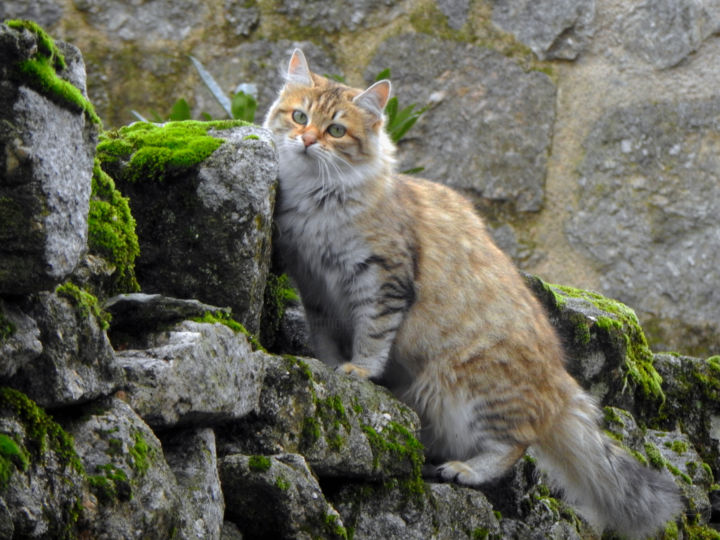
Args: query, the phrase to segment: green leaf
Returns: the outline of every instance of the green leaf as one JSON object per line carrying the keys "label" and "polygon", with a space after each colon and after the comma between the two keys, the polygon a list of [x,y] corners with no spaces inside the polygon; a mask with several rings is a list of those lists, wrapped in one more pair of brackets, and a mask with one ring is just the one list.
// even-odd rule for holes
{"label": "green leaf", "polygon": [[191,113],[190,108],[187,102],[183,98],[179,98],[173,105],[170,112],[168,119],[171,121],[180,121],[187,120],[191,119]]}
{"label": "green leaf", "polygon": [[188,55],[204,83],[226,112],[231,119],[232,117],[232,110],[231,101],[228,97],[222,90],[220,86],[206,69],[201,62],[191,55]]}
{"label": "green leaf", "polygon": [[379,72],[375,79],[375,81],[379,81],[385,79],[390,79],[391,75],[391,71],[390,68],[385,68],[385,69]]}
{"label": "green leaf", "polygon": [[252,123],[254,122],[255,114],[257,107],[257,101],[250,95],[240,91],[233,96],[231,105],[232,117],[235,119],[243,120]]}

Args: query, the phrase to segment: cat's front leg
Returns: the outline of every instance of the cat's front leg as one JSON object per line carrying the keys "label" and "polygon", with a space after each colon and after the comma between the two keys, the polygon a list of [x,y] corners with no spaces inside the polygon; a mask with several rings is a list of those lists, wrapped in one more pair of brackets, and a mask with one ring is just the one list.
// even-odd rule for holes
{"label": "cat's front leg", "polygon": [[413,283],[410,279],[403,278],[401,274],[391,274],[378,284],[373,293],[357,300],[354,316],[352,360],[339,366],[341,372],[361,378],[379,378],[386,369],[395,338],[408,310],[414,301],[415,297]]}

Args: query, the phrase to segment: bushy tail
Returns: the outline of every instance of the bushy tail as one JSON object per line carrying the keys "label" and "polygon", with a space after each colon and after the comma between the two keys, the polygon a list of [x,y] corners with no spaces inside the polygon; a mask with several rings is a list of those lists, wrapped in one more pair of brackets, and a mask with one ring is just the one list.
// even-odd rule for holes
{"label": "bushy tail", "polygon": [[600,531],[610,529],[632,538],[644,538],[662,529],[667,522],[678,515],[683,507],[678,488],[667,471],[660,471],[644,466],[614,443],[601,432],[598,422],[599,412],[591,397],[579,390],[561,417],[546,436],[533,447],[540,469],[547,473],[553,487],[558,488],[564,493],[564,499],[576,509],[594,527]]}

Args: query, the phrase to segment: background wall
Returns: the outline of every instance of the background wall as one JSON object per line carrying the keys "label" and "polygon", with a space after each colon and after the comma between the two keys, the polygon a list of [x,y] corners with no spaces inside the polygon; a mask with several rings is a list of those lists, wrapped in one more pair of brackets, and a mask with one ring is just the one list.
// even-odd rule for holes
{"label": "background wall", "polygon": [[636,310],[655,350],[670,349],[698,355],[720,352],[720,177],[720,2],[716,0],[531,0],[309,1],[289,0],[231,1],[9,0],[0,4],[0,18],[33,18],[54,36],[80,47],[87,63],[89,95],[108,129],[133,121],[132,108],[146,115],[155,110],[164,116],[177,98],[187,98],[196,116],[205,111],[218,118],[223,115],[187,57],[196,56],[230,94],[240,82],[252,82],[259,88],[259,122],[280,83],[280,71],[294,46],[301,45],[316,72],[342,75],[352,85],[364,85],[389,66],[399,104],[431,105],[400,145],[402,168],[424,167],[423,175],[467,191],[487,218],[498,242],[522,268],[553,282],[593,289],[626,302]]}

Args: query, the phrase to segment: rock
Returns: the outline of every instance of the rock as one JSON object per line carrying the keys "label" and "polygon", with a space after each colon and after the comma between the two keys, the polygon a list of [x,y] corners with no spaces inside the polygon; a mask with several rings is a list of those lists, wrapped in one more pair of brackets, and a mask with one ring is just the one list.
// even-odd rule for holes
{"label": "rock", "polygon": [[25,365],[30,363],[42,353],[44,347],[40,341],[40,331],[35,321],[21,310],[14,302],[0,300],[0,378],[9,378]]}
{"label": "rock", "polygon": [[716,478],[720,478],[720,357],[715,356],[704,360],[696,358],[666,354],[656,354],[654,364],[663,381],[663,388],[667,398],[658,420],[658,426],[672,430],[679,424],[692,441],[694,447],[702,457],[712,468]]}
{"label": "rock", "polygon": [[0,6],[0,22],[9,19],[33,20],[44,27],[50,27],[57,23],[64,15],[64,7],[63,3],[56,0],[40,0],[30,3],[23,0],[6,0]]}
{"label": "rock", "polygon": [[124,368],[127,379],[126,394],[129,403],[147,423],[156,428],[165,428],[177,425],[205,425],[237,419],[257,410],[262,386],[265,355],[261,352],[253,353],[245,336],[219,323],[212,324],[185,321],[163,331],[152,332],[144,338],[147,348],[117,351],[117,362]]}
{"label": "rock", "polygon": [[[51,288],[60,283],[74,270],[86,250],[87,234],[87,217],[91,186],[92,167],[98,127],[83,110],[89,106],[83,95],[84,91],[67,83],[84,81],[82,61],[78,54],[70,68],[60,61],[60,51],[44,33],[12,28],[4,24],[0,28],[0,125],[0,171],[0,213],[4,218],[0,223],[0,294],[22,294]],[[22,74],[20,65],[38,65],[31,62],[48,62],[49,68],[40,75]],[[63,93],[51,89],[63,87]]]}
{"label": "rock", "polygon": [[291,18],[297,20],[302,27],[309,27],[328,32],[338,31],[343,28],[353,30],[386,24],[405,12],[401,4],[392,0],[354,0],[347,2],[337,0],[322,2],[305,3],[299,0],[282,0],[281,5],[276,8],[279,13],[287,14]]}
{"label": "rock", "polygon": [[488,199],[511,202],[519,212],[537,211],[542,208],[547,161],[555,112],[555,86],[545,74],[538,72],[526,72],[510,59],[492,50],[445,40],[421,34],[407,34],[390,38],[381,44],[365,72],[365,79],[371,82],[382,69],[390,68],[394,94],[399,96],[400,108],[413,103],[419,106],[431,105],[414,126],[410,135],[399,143],[399,171],[423,166],[422,176],[445,183],[456,188],[470,190],[477,195]]}
{"label": "rock", "polygon": [[666,69],[677,65],[698,49],[704,40],[711,35],[720,33],[720,17],[716,6],[709,2],[698,2],[691,0],[650,0],[635,4],[622,20],[622,35],[626,49],[659,69]]}
{"label": "rock", "polygon": [[99,157],[121,191],[131,199],[140,246],[140,255],[136,260],[136,274],[144,292],[184,298],[194,298],[211,304],[230,306],[240,322],[253,334],[258,331],[266,277],[269,265],[272,215],[274,205],[277,170],[276,156],[268,131],[255,127],[224,128],[236,124],[179,122],[159,126],[142,123],[129,126],[107,136],[98,147]]}
{"label": "rock", "polygon": [[346,527],[354,531],[353,539],[360,540],[382,538],[395,538],[423,540],[428,538],[449,539],[491,538],[501,531],[492,506],[480,491],[449,484],[428,484],[427,489],[416,492],[409,491],[398,484],[379,486],[371,484],[350,484],[341,487],[330,498],[340,514]]}
{"label": "rock", "polygon": [[464,25],[467,20],[469,7],[469,0],[437,0],[437,6],[447,18],[449,26],[454,29],[459,29]]}
{"label": "rock", "polygon": [[0,389],[0,538],[59,538],[77,535],[77,523],[81,507],[85,503],[84,492],[85,484],[83,466],[67,433],[40,408],[23,394],[10,388],[4,387]]}
{"label": "rock", "polygon": [[221,456],[235,454],[255,454],[302,453],[315,473],[322,477],[360,477],[369,479],[382,480],[397,476],[418,480],[424,458],[422,447],[415,437],[419,422],[415,413],[392,397],[388,391],[374,384],[339,375],[317,360],[287,357],[265,357],[265,368],[259,405],[256,411],[218,433],[218,451]]}
{"label": "rock", "polygon": [[662,380],[653,366],[653,357],[634,311],[623,304],[593,292],[574,288],[547,284],[536,277],[526,275],[526,282],[547,310],[551,322],[558,332],[563,342],[567,358],[567,369],[579,383],[603,404],[611,404],[628,410],[645,418],[655,416],[665,397],[661,384]]}
{"label": "rock", "polygon": [[113,398],[97,404],[79,418],[69,422],[67,428],[74,438],[75,445],[88,476],[88,481],[96,502],[88,506],[83,515],[84,524],[89,537],[127,539],[141,537],[151,539],[165,540],[192,522],[192,516],[185,510],[174,475],[165,460],[160,442],[150,429],[128,405],[119,399]]}
{"label": "rock", "polygon": [[[18,339],[29,339],[28,348],[22,352],[29,361],[12,366],[15,372],[7,381],[10,385],[26,393],[43,407],[55,407],[86,402],[111,393],[124,383],[124,376],[120,366],[116,363],[112,348],[105,332],[107,322],[103,319],[95,298],[71,284],[60,286],[55,293],[44,292],[33,295],[17,305],[16,312],[23,322],[18,324],[16,332]],[[3,348],[11,346],[13,342],[12,336]]]}
{"label": "rock", "polygon": [[232,455],[221,459],[219,465],[220,475],[227,504],[227,518],[239,527],[245,538],[295,538],[299,539],[324,538],[347,538],[347,533],[337,512],[328,504],[316,479],[302,456],[295,454],[279,454],[274,456],[256,456]]}
{"label": "rock", "polygon": [[720,98],[617,107],[604,115],[593,127],[583,145],[587,151],[580,167],[579,204],[566,225],[566,234],[575,248],[599,265],[602,275],[600,292],[633,306],[652,330],[656,348],[668,341],[684,341],[686,348],[704,343],[713,350],[717,345],[715,337],[720,329],[720,289],[708,285],[720,281],[720,238],[715,217],[720,211],[720,144],[716,136],[716,124],[720,109]]}
{"label": "rock", "polygon": [[552,59],[574,60],[586,47],[589,40],[592,36],[595,11],[595,0],[564,0],[560,2],[551,0],[524,0],[520,2],[509,0],[500,0],[493,3],[492,22],[502,29],[515,35],[517,39],[529,47],[541,60]]}
{"label": "rock", "polygon": [[176,478],[182,499],[191,518],[189,523],[185,524],[184,533],[181,538],[204,540],[218,540],[221,536],[225,506],[219,479],[215,445],[215,436],[213,430],[208,428],[174,430],[162,434],[162,446],[165,458]]}

